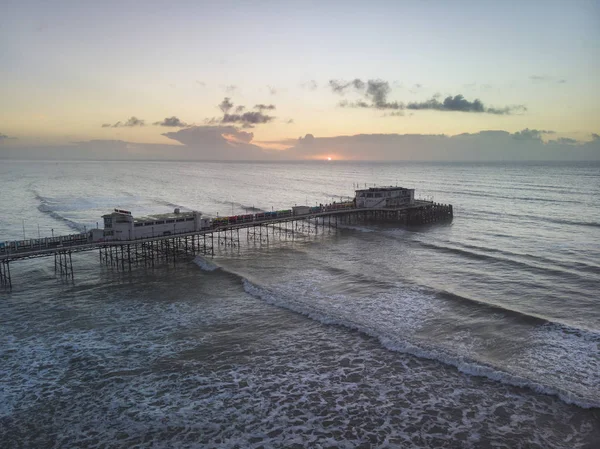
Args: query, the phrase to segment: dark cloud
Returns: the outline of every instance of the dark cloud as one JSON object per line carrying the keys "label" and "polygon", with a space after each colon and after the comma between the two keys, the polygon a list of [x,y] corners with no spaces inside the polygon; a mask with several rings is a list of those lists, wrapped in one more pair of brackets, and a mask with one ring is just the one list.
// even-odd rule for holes
{"label": "dark cloud", "polygon": [[219,107],[224,114],[227,114],[234,106],[235,105],[231,102],[229,97],[225,97],[221,103],[220,102]]}
{"label": "dark cloud", "polygon": [[592,133],[591,136],[593,141],[600,140],[600,135],[596,133]]}
{"label": "dark cloud", "polygon": [[137,118],[138,117],[132,116],[125,122],[123,122],[119,121],[112,125],[106,123],[101,125],[103,128],[107,128],[111,127],[113,128],[126,127],[130,127],[145,126],[145,121]]}
{"label": "dark cloud", "polygon": [[465,99],[463,95],[459,94],[453,97],[449,96],[447,97],[441,102],[435,97],[423,102],[411,102],[406,107],[407,109],[418,110],[460,111],[463,112],[486,113],[501,115],[507,115],[519,111],[526,111],[525,107],[521,105],[509,106],[502,108],[485,107],[481,100],[477,99],[470,101]]}
{"label": "dark cloud", "polygon": [[353,102],[344,100],[339,103],[340,107],[363,108],[388,109],[399,110],[405,108],[402,103],[388,101],[387,97],[391,91],[389,83],[380,79],[370,80],[366,82],[359,79],[354,79],[353,81],[347,82],[336,80],[330,80],[329,84],[333,92],[343,95],[348,89],[352,89],[363,94],[368,101],[360,100]]}
{"label": "dark cloud", "polygon": [[393,102],[388,102],[387,97],[391,90],[388,82],[381,80],[368,80],[366,92],[366,97],[370,98],[375,108],[380,109],[403,109],[404,107],[403,103]]}
{"label": "dark cloud", "polygon": [[512,136],[514,139],[521,140],[541,140],[541,136],[545,134],[555,134],[555,131],[547,130],[541,130],[525,128],[526,129],[513,133]]}
{"label": "dark cloud", "polygon": [[261,112],[248,112],[241,114],[224,114],[221,123],[237,123],[241,124],[245,126],[247,125],[262,124],[272,121],[274,117],[266,115]]}
{"label": "dark cloud", "polygon": [[235,106],[231,101],[229,97],[225,97],[219,105],[219,107],[223,113],[223,117],[219,118],[215,117],[205,120],[205,123],[209,125],[224,124],[238,124],[245,128],[251,128],[258,124],[264,124],[272,121],[275,117],[263,113],[264,110],[272,110],[276,109],[275,105],[258,104],[253,107],[258,111],[253,111],[243,112],[246,108],[241,105],[235,107],[235,113],[231,114],[230,111]]}
{"label": "dark cloud", "polygon": [[318,87],[318,83],[314,80],[310,80],[306,82],[300,84],[300,87],[313,91],[317,89]]}
{"label": "dark cloud", "polygon": [[267,105],[263,104],[258,104],[254,106],[254,109],[256,109],[260,111],[267,110],[274,110],[276,109],[275,105],[271,104]]}
{"label": "dark cloud", "polygon": [[344,94],[349,88],[353,88],[360,91],[364,89],[365,83],[361,80],[357,78],[349,82],[346,82],[338,80],[330,80],[329,85],[333,92],[340,94]]}
{"label": "dark cloud", "polygon": [[183,122],[178,118],[174,116],[170,117],[168,117],[161,121],[156,122],[152,123],[155,125],[167,127],[184,127],[188,126],[188,124],[184,122]]}
{"label": "dark cloud", "polygon": [[[499,108],[493,107],[487,107],[478,99],[470,101],[460,94],[446,97],[443,101],[438,100],[439,94],[435,94],[432,98],[422,102],[411,102],[406,105],[401,102],[388,100],[391,90],[389,82],[379,79],[371,79],[365,82],[359,79],[348,82],[337,80],[330,80],[329,85],[333,92],[344,95],[349,89],[362,93],[366,100],[351,101],[343,100],[339,103],[339,107],[362,108],[370,108],[382,110],[391,110],[400,111],[405,109],[420,110],[456,111],[505,115],[528,110],[522,105],[512,105]],[[414,87],[418,89],[422,88],[422,84],[415,84]]]}

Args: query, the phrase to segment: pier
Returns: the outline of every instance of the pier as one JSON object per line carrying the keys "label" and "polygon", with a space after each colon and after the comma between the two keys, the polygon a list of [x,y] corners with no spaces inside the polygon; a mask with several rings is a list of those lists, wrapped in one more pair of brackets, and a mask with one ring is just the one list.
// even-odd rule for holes
{"label": "pier", "polygon": [[[415,226],[453,220],[453,205],[410,199],[401,204],[394,199],[388,199],[383,205],[381,199],[375,204],[368,204],[369,197],[361,201],[357,190],[357,197],[353,202],[324,205],[317,207],[300,206],[286,211],[278,217],[276,212],[242,216],[208,219],[202,218],[202,229],[178,231],[175,222],[171,231],[166,231],[159,235],[131,234],[126,238],[115,239],[110,217],[123,217],[123,224],[129,212],[117,210],[111,215],[105,215],[105,230],[94,230],[89,233],[33,240],[29,245],[20,245],[15,242],[4,242],[0,248],[0,291],[12,290],[11,267],[15,262],[46,257],[54,258],[54,275],[65,280],[73,280],[75,276],[72,254],[98,250],[100,262],[119,271],[127,271],[139,266],[150,267],[167,262],[174,262],[179,258],[200,255],[213,257],[219,248],[239,248],[243,241],[264,244],[275,239],[292,241],[309,236],[335,231],[340,224],[354,224],[387,222],[405,226]],[[176,209],[175,214],[164,214],[173,217],[186,216]],[[146,223],[134,222],[129,218],[130,226],[141,226]],[[104,236],[113,236],[106,239],[97,237],[99,231]],[[189,218],[168,221],[183,221]]]}

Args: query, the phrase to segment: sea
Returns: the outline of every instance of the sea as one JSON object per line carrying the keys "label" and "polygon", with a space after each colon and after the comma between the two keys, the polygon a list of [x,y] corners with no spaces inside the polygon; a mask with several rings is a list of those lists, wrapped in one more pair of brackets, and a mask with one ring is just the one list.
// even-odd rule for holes
{"label": "sea", "polygon": [[350,223],[315,233],[257,241],[240,232],[240,246],[218,246],[213,257],[202,254],[123,272],[100,263],[98,251],[73,254],[74,280],[55,276],[52,257],[11,263],[12,291],[0,290],[0,448],[600,448],[600,165],[596,163],[379,163],[328,161],[294,162],[150,162],[4,161],[0,165],[0,241],[84,232],[102,225],[101,216],[115,208],[130,210],[134,216],[193,209],[214,217],[341,201],[354,195],[354,189],[378,184],[416,188],[416,197],[454,205],[453,221],[408,228],[394,223]]}

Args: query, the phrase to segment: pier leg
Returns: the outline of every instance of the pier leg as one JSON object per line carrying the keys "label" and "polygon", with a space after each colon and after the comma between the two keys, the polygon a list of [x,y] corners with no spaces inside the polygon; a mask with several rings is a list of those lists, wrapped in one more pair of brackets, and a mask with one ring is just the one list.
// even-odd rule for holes
{"label": "pier leg", "polygon": [[70,269],[71,279],[74,279],[74,275],[72,261],[72,254],[69,250],[69,261]]}

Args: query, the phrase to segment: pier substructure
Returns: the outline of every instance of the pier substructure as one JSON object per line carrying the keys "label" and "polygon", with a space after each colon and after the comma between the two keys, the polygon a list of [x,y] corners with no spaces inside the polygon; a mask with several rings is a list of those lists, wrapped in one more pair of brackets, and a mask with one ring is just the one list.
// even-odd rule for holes
{"label": "pier substructure", "polygon": [[60,274],[61,278],[68,279],[74,279],[74,274],[72,260],[72,251],[59,251],[54,253],[54,268],[55,274]]}
{"label": "pier substructure", "polygon": [[10,270],[10,264],[9,260],[3,260],[0,264],[0,287],[10,290],[12,289],[12,282]]}
{"label": "pier substructure", "polygon": [[452,205],[448,205],[435,203],[423,202],[421,205],[399,209],[368,209],[356,210],[340,216],[343,223],[352,224],[370,222],[389,222],[398,223],[404,225],[421,225],[444,221],[451,221],[453,218],[453,212]]}

